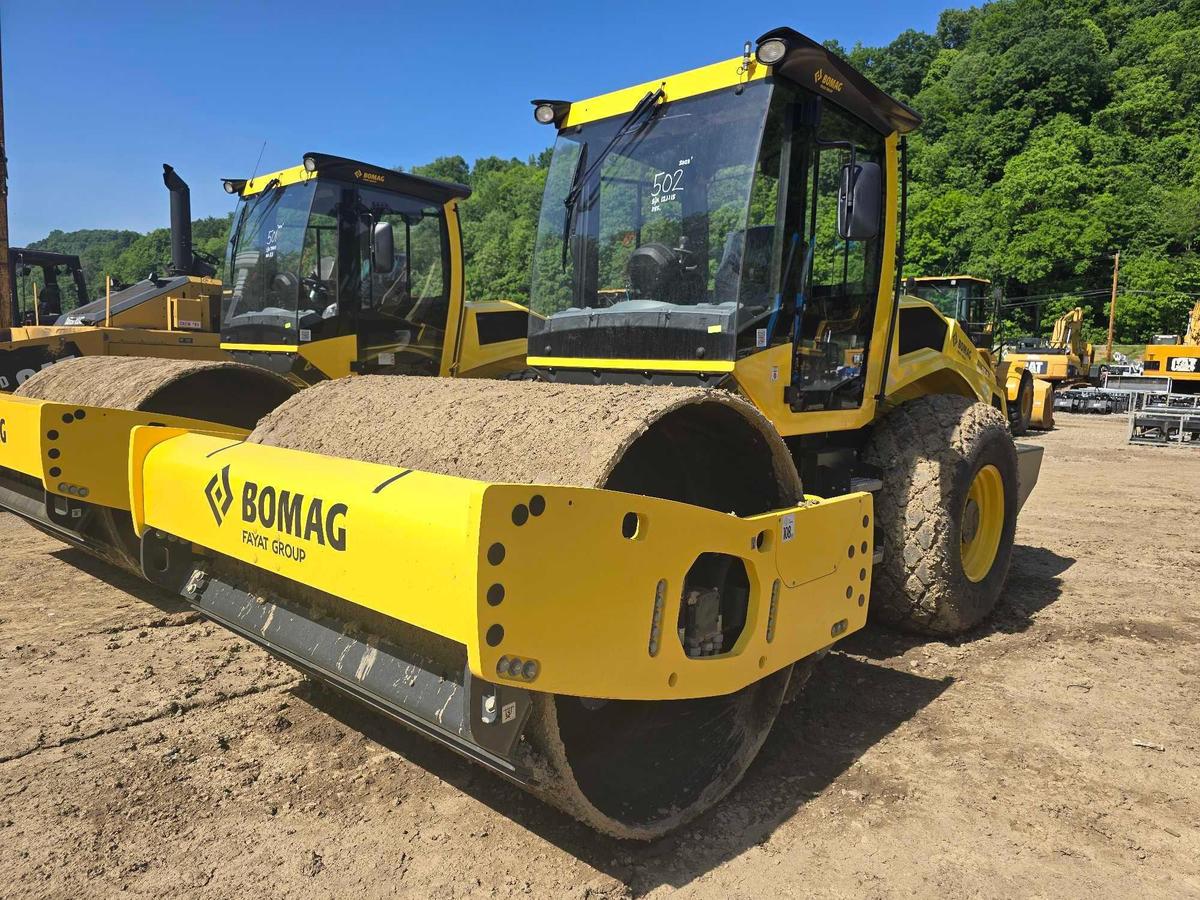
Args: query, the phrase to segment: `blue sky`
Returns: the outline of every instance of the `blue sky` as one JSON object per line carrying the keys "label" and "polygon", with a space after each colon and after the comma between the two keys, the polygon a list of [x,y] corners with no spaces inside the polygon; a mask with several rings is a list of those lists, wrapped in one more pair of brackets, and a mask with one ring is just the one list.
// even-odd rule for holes
{"label": "blue sky", "polygon": [[38,240],[54,228],[127,228],[142,231],[167,224],[168,198],[161,182],[161,162],[172,163],[191,185],[195,216],[223,214],[233,208],[218,178],[250,175],[265,141],[259,172],[295,165],[306,150],[328,152],[383,165],[416,165],[442,155],[526,157],[552,143],[552,131],[534,123],[528,101],[536,95],[577,99],[736,55],[745,40],[787,24],[819,40],[835,37],[846,45],[886,43],[908,26],[931,31],[946,0],[858,3],[689,0],[685,3],[575,2],[281,2],[70,3],[5,0],[1,14],[12,244]]}

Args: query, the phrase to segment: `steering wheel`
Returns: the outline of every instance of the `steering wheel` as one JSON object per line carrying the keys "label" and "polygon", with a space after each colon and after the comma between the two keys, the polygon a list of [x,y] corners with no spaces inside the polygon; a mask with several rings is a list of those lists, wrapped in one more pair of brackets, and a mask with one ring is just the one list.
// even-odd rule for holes
{"label": "steering wheel", "polygon": [[309,299],[315,302],[319,302],[326,299],[328,295],[328,290],[325,284],[318,278],[314,275],[301,278],[300,284],[309,291]]}
{"label": "steering wheel", "polygon": [[274,275],[270,283],[270,292],[274,294],[281,294],[285,296],[289,296],[295,292],[299,285],[299,281],[295,275],[289,272],[279,272]]}

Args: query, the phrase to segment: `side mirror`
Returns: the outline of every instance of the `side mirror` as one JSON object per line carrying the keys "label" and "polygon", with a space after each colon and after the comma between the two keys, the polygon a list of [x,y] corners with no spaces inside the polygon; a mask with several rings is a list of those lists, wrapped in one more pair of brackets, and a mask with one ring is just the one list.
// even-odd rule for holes
{"label": "side mirror", "polygon": [[372,252],[373,259],[372,268],[375,273],[387,273],[391,272],[395,264],[394,238],[392,224],[388,222],[379,222],[374,226]]}
{"label": "side mirror", "polygon": [[838,217],[838,234],[844,240],[864,241],[878,236],[882,196],[882,175],[880,165],[874,162],[853,162],[842,167],[839,190]]}

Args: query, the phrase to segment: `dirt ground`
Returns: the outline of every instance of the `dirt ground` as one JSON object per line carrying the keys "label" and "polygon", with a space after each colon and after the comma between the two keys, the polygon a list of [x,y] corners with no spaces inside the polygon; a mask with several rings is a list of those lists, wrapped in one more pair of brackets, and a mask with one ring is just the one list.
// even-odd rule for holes
{"label": "dirt ground", "polygon": [[7,514],[0,516],[0,889],[5,896],[375,896],[714,896],[1200,896],[1200,451],[1126,446],[1123,420],[1061,416],[1058,431],[1032,439],[1047,446],[1042,478],[1021,519],[1005,605],[990,622],[961,641],[925,643],[874,629],[852,637],[822,663],[801,700],[787,708],[741,787],[698,823],[655,845],[626,844],[598,837],[515,788],[396,726],[311,687],[266,654],[201,619],[175,601],[41,535]]}

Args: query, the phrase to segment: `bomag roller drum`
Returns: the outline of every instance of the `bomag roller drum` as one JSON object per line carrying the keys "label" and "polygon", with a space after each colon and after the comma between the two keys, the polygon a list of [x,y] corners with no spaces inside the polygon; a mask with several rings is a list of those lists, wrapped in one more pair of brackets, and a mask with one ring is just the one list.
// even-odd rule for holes
{"label": "bomag roller drum", "polygon": [[[14,393],[18,396],[83,406],[147,412],[180,417],[250,430],[267,413],[293,394],[297,389],[284,379],[268,371],[238,363],[98,356],[69,359],[35,374]],[[117,566],[139,574],[138,545],[127,511],[96,507],[87,526],[83,546]],[[116,450],[125,453],[124,445]]]}
{"label": "bomag roller drum", "polygon": [[[727,393],[688,388],[565,385],[528,382],[454,382],[440,379],[370,376],[320,384],[293,397],[259,423],[249,442],[449,475],[500,482],[597,487],[676,500],[744,516],[795,504],[801,497],[799,477],[782,439],[756,409]],[[518,749],[528,789],[599,830],[618,837],[648,839],[664,834],[715,803],[737,783],[761,746],[788,689],[790,665],[732,694],[697,699],[648,701],[592,699],[536,692]],[[244,568],[233,579],[253,579],[266,596],[276,592],[320,609],[319,616],[351,622],[374,643],[418,653],[422,668],[461,678],[465,647],[327,595],[299,597],[296,582],[270,584],[270,576]],[[405,590],[405,571],[394,572],[396,591]],[[573,586],[564,583],[561,601],[569,605]],[[673,625],[665,628],[663,640],[675,640]],[[580,546],[577,551],[584,562],[589,548]]]}

